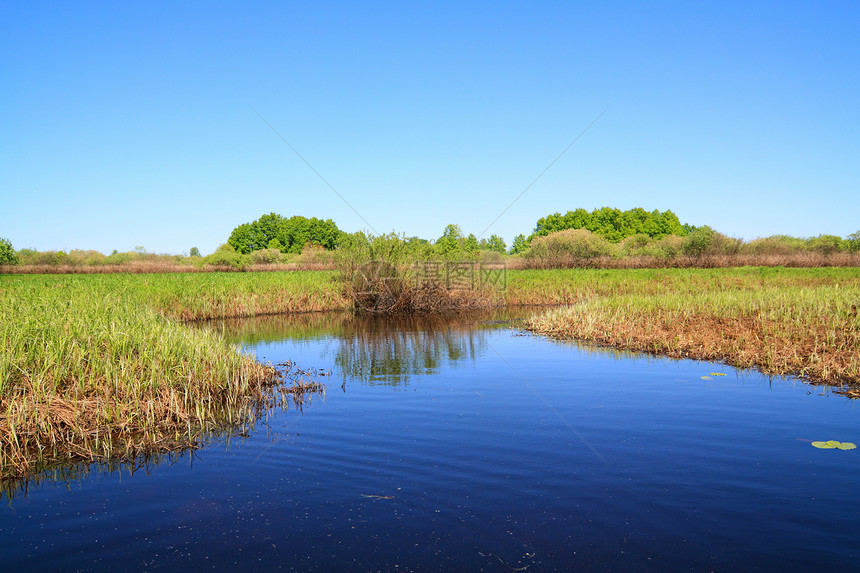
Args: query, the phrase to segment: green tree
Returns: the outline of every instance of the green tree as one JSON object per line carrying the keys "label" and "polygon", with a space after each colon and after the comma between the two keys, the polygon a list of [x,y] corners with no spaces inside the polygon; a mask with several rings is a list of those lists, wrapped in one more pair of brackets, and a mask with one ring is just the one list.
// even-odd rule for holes
{"label": "green tree", "polygon": [[247,254],[251,252],[254,241],[253,237],[254,231],[251,225],[247,223],[240,225],[233,230],[227,242],[237,253]]}
{"label": "green tree", "polygon": [[189,256],[197,258],[201,257],[200,250],[196,247],[192,247],[190,251],[190,252]]}
{"label": "green tree", "polygon": [[18,264],[18,258],[11,242],[7,239],[0,237],[0,265],[13,265]]}
{"label": "green tree", "polygon": [[590,213],[581,208],[568,212],[564,215],[557,213],[539,219],[531,237],[545,236],[551,233],[569,229],[586,229],[613,242],[619,242],[628,237],[641,234],[657,239],[673,234],[683,236],[689,233],[671,210],[663,212],[656,210],[650,212],[638,207],[625,211],[608,207],[603,207]]}
{"label": "green tree", "polygon": [[450,224],[446,226],[442,235],[436,242],[436,247],[439,253],[445,256],[452,256],[460,251],[460,244],[464,237],[459,226],[454,224]]}
{"label": "green tree", "polygon": [[479,249],[479,245],[476,236],[471,233],[465,240],[463,249],[467,254],[472,255],[477,254]]}
{"label": "green tree", "polygon": [[241,224],[233,230],[228,241],[238,253],[246,254],[269,247],[273,240],[277,239],[281,245],[281,252],[301,253],[306,244],[319,245],[326,249],[331,250],[336,248],[344,235],[330,219],[326,220],[296,216],[286,218],[276,213],[269,213],[250,223]]}
{"label": "green tree", "polygon": [[507,248],[505,241],[497,235],[493,234],[487,241],[486,246],[487,249],[493,251],[503,254],[506,252]]}
{"label": "green tree", "polygon": [[523,234],[518,234],[514,239],[511,249],[510,254],[521,254],[525,252],[529,247],[529,242]]}
{"label": "green tree", "polygon": [[848,249],[852,252],[856,252],[860,251],[860,229],[854,233],[849,235],[846,239],[848,245]]}

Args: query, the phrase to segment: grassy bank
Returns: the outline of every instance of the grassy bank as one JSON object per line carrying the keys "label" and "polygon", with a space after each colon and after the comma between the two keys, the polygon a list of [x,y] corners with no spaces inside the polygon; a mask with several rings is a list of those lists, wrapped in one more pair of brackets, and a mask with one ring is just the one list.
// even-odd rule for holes
{"label": "grassy bank", "polygon": [[574,338],[623,348],[672,356],[723,361],[737,367],[754,367],[770,374],[794,374],[846,388],[855,396],[860,379],[860,320],[857,309],[860,304],[860,268],[802,269],[749,268],[712,270],[618,271],[549,271],[542,273],[511,273],[508,301],[534,304],[555,303],[569,305],[540,313],[527,322],[530,330],[558,338]]}
{"label": "grassy bank", "polygon": [[[332,271],[254,273],[66,275],[0,275],[0,477],[25,474],[58,460],[108,458],[161,448],[221,424],[244,423],[262,400],[276,399],[272,384],[281,383],[276,372],[257,363],[211,332],[190,328],[181,321],[350,308],[343,285]],[[734,268],[730,269],[508,270],[502,295],[507,305],[563,305],[567,308],[538,311],[528,326],[537,332],[673,356],[719,360],[741,367],[756,367],[773,374],[797,374],[834,384],[860,386],[860,268],[787,269],[783,268]]]}
{"label": "grassy bank", "polygon": [[341,300],[329,285],[330,273],[273,275],[220,275],[0,276],[0,478],[30,473],[59,460],[88,460],[135,455],[143,451],[167,447],[212,428],[247,423],[262,402],[276,400],[283,385],[278,372],[238,353],[234,347],[212,332],[189,328],[176,319],[216,316],[238,316],[333,307]]}

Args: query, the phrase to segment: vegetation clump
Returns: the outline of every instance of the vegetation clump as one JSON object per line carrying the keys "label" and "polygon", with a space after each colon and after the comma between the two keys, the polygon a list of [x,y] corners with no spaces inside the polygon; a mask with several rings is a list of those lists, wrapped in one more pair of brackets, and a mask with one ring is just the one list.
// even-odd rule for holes
{"label": "vegetation clump", "polygon": [[481,282],[477,261],[452,259],[455,238],[451,232],[452,250],[427,259],[428,252],[427,245],[407,239],[394,233],[375,236],[357,232],[347,237],[338,253],[338,275],[345,299],[352,301],[354,312],[380,314],[419,314],[453,312],[487,307],[502,304],[500,293],[490,284]]}

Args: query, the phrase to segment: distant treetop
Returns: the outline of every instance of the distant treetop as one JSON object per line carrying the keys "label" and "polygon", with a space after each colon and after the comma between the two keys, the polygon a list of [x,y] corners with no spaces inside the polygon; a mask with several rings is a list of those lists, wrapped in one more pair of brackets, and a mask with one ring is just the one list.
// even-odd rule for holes
{"label": "distant treetop", "polygon": [[633,235],[644,234],[656,239],[671,235],[684,236],[696,228],[688,225],[682,225],[677,216],[670,210],[662,212],[655,210],[650,212],[638,207],[625,211],[616,208],[605,207],[589,212],[581,208],[563,214],[557,213],[539,219],[530,239],[566,229],[586,229],[612,242],[618,242]]}
{"label": "distant treetop", "polygon": [[273,212],[250,223],[244,223],[235,228],[227,241],[238,253],[245,254],[262,249],[275,248],[286,253],[301,253],[306,244],[318,245],[330,250],[335,249],[344,234],[331,219],[325,220],[295,216],[288,218]]}

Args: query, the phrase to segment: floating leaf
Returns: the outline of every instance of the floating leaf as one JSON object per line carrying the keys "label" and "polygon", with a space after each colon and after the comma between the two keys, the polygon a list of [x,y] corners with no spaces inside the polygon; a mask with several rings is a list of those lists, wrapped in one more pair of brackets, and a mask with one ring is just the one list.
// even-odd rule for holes
{"label": "floating leaf", "polygon": [[821,449],[829,449],[852,450],[857,448],[856,444],[849,442],[841,442],[834,440],[825,441],[816,441],[812,442],[812,446]]}
{"label": "floating leaf", "polygon": [[711,372],[710,375],[713,376],[721,377],[723,376],[727,376],[727,374],[723,373],[715,372]]}

